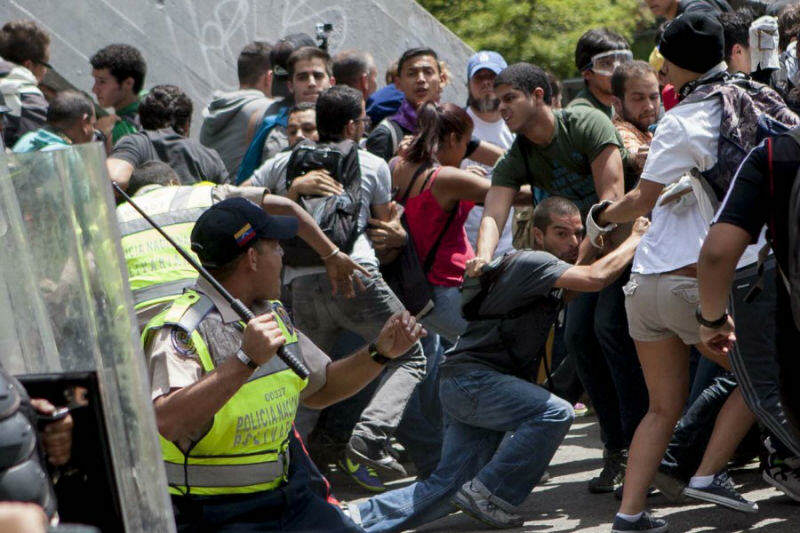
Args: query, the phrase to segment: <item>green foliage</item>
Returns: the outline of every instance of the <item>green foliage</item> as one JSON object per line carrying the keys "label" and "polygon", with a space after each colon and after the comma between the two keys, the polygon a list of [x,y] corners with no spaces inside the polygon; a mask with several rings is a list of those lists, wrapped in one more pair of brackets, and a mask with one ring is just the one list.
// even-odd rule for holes
{"label": "green foliage", "polygon": [[554,72],[558,77],[575,77],[578,73],[574,63],[574,49],[579,37],[589,28],[606,27],[619,33],[632,41],[636,31],[652,25],[653,20],[647,8],[638,0],[418,0],[421,5],[474,49],[491,49],[500,52],[508,62],[527,61],[535,63]]}

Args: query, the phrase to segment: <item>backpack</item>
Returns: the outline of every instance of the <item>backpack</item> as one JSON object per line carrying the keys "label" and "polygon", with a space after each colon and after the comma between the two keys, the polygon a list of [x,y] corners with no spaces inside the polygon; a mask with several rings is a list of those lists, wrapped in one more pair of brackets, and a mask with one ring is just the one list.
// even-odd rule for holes
{"label": "backpack", "polygon": [[[788,219],[790,222],[788,226],[788,268],[785,272],[779,267],[780,273],[789,294],[792,313],[796,327],[800,330],[800,168],[794,181],[791,191],[789,201]],[[769,181],[770,197],[774,202],[774,180],[772,164],[772,140],[768,138],[767,143],[769,171]],[[788,135],[800,146],[800,128],[791,130]],[[791,223],[792,219],[796,223]]]}
{"label": "backpack", "polygon": [[717,153],[717,162],[712,168],[701,173],[703,187],[716,208],[725,197],[734,176],[740,165],[749,152],[766,138],[784,133],[800,124],[800,118],[791,111],[775,90],[741,75],[732,75],[723,74],[702,82],[690,88],[691,92],[682,100],[681,104],[694,103],[711,98],[720,98],[722,103],[722,115]]}
{"label": "backpack", "polygon": [[387,117],[382,120],[375,128],[376,131],[379,128],[385,129],[389,132],[392,143],[392,156],[396,155],[398,151],[400,143],[404,137],[404,133],[401,127],[394,121]]}
{"label": "backpack", "polygon": [[[289,189],[294,179],[304,175],[313,170],[324,169],[337,181],[343,185],[343,194],[328,196],[317,196],[303,195],[296,202],[309,213],[325,234],[343,253],[350,254],[357,238],[365,230],[359,223],[359,218],[362,207],[361,170],[358,154],[358,146],[351,139],[336,143],[315,145],[309,142],[302,142],[295,146],[287,163],[286,178],[286,188]],[[315,266],[323,264],[317,253],[304,241],[297,236],[283,243],[286,264],[293,267]]]}
{"label": "backpack", "polygon": [[[389,264],[381,265],[381,272],[386,282],[407,310],[419,319],[431,312],[434,307],[434,296],[432,286],[428,279],[428,275],[433,266],[438,249],[457,212],[455,207],[450,213],[442,229],[428,253],[424,258],[420,257],[416,248],[405,214],[401,215],[401,222],[409,237],[406,243],[400,250],[399,256]],[[432,175],[430,164],[422,164],[414,173],[402,197],[398,200],[399,204],[405,206],[411,191],[418,178],[427,172],[427,175],[421,189],[425,190],[427,183]]]}
{"label": "backpack", "polygon": [[259,128],[254,135],[252,140],[244,156],[237,172],[235,183],[239,185],[251,177],[257,168],[261,166],[264,146],[269,135],[274,128],[279,125],[285,127],[288,122],[289,107],[283,107],[277,114],[265,116]]}

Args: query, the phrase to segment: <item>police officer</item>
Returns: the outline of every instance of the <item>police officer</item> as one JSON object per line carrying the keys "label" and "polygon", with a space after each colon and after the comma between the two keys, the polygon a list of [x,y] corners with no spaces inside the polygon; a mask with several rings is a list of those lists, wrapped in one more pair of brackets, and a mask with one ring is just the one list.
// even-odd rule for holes
{"label": "police officer", "polygon": [[[342,512],[309,490],[305,474],[294,467],[288,452],[288,436],[299,403],[320,409],[354,394],[380,373],[384,364],[406,352],[425,332],[406,311],[390,318],[372,345],[334,363],[293,326],[279,301],[282,252],[279,241],[296,235],[299,223],[292,217],[269,216],[254,203],[239,197],[217,203],[200,216],[191,234],[192,248],[204,265],[232,295],[253,310],[257,317],[245,325],[227,303],[203,278],[148,324],[143,335],[156,418],[167,475],[180,531],[226,527],[290,531],[352,531],[359,530]],[[299,356],[310,370],[308,379],[299,379],[275,354],[281,346]]]}
{"label": "police officer", "polygon": [[[272,195],[264,187],[240,187],[203,182],[189,186],[181,186],[177,175],[168,164],[158,161],[150,161],[134,169],[127,192],[135,197],[135,202],[181,245],[188,250],[191,231],[200,214],[213,204],[229,198],[242,197],[257,203],[265,210],[274,214],[293,214],[299,218],[298,234],[321,256],[334,290],[342,290],[346,295],[354,293],[351,278],[352,270],[366,271],[338,249],[324,234],[309,215],[296,204],[280,196]],[[127,201],[118,207],[116,213],[139,326],[142,327],[196,280],[198,274],[180,255]]]}

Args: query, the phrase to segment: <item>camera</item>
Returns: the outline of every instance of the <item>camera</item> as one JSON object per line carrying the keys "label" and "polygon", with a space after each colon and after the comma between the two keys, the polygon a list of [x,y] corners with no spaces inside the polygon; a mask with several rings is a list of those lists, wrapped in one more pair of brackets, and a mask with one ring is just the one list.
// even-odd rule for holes
{"label": "camera", "polygon": [[318,44],[319,48],[326,51],[328,50],[328,41],[329,35],[333,30],[333,23],[317,23],[315,27],[316,31],[316,37]]}

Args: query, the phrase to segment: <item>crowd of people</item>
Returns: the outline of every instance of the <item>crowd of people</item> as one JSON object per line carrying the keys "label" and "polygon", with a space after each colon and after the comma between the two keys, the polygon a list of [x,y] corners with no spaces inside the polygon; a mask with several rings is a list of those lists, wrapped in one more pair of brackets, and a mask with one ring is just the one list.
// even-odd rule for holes
{"label": "crowd of people", "polygon": [[[44,152],[97,141],[105,151],[109,178],[134,200],[116,197],[119,229],[148,372],[150,391],[178,530],[397,531],[413,528],[460,510],[491,528],[516,528],[526,521],[519,508],[540,482],[575,418],[592,409],[601,429],[603,468],[585,487],[592,493],[615,494],[620,501],[612,532],[664,532],[668,523],[645,509],[655,489],[672,501],[700,500],[743,512],[758,513],[758,505],[740,495],[727,466],[759,457],[763,481],[800,502],[800,391],[792,386],[800,368],[795,350],[800,338],[800,117],[800,2],[788,0],[734,11],[726,0],[645,0],[660,24],[649,61],[637,60],[626,38],[606,28],[589,29],[575,44],[575,65],[585,84],[563,107],[561,82],[540,66],[525,62],[508,65],[500,53],[484,49],[471,56],[463,78],[451,72],[434,49],[408,48],[386,71],[386,85],[379,89],[377,64],[366,49],[331,53],[305,33],[246,44],[237,60],[238,89],[216,91],[204,109],[198,135],[191,137],[194,102],[179,85],[146,85],[147,59],[131,44],[111,44],[90,57],[95,101],[77,90],[54,92],[43,85],[50,61],[50,35],[33,20],[8,21],[0,30],[0,111],[4,149],[17,153]],[[133,201],[197,258],[228,293],[256,314],[249,322],[140,215]],[[355,506],[338,503],[325,474],[334,469],[373,495]],[[441,101],[443,87],[461,82],[469,89],[466,104]],[[385,484],[412,471],[417,481],[389,491]]]}

